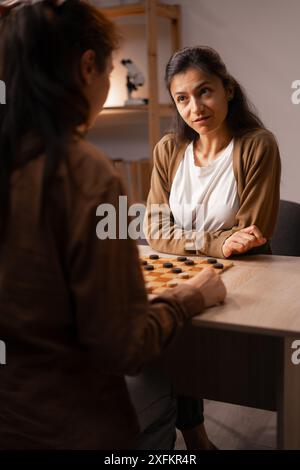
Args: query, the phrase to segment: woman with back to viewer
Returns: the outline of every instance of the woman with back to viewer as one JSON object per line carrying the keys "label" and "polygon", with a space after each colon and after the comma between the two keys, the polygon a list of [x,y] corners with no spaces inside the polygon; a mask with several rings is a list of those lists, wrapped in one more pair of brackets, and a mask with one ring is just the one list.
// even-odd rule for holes
{"label": "woman with back to viewer", "polygon": [[[145,233],[151,247],[161,252],[183,255],[203,255],[219,258],[226,258],[236,255],[256,253],[270,253],[269,241],[274,229],[279,205],[280,159],[277,143],[272,133],[268,131],[252,109],[240,84],[227,70],[217,51],[205,46],[194,46],[177,51],[170,59],[166,68],[166,84],[176,109],[176,124],[173,132],[166,135],[159,141],[154,151],[154,165],[145,221]],[[213,448],[207,437],[204,426],[203,401],[199,411],[198,402],[188,397],[178,397],[178,427],[182,430],[189,448]]]}
{"label": "woman with back to viewer", "polygon": [[0,449],[122,449],[133,447],[138,431],[137,420],[125,385],[124,374],[135,373],[146,362],[157,356],[184,324],[205,307],[224,300],[225,290],[222,280],[210,270],[148,304],[135,243],[131,240],[99,240],[96,236],[96,208],[105,202],[118,206],[118,196],[124,194],[122,185],[109,160],[85,140],[85,131],[93,122],[104,104],[109,88],[109,75],[112,68],[111,54],[117,46],[118,37],[113,24],[87,2],[78,0],[55,1],[47,0],[35,2],[2,2],[0,10],[0,77],[7,85],[7,104],[0,107],[0,257],[0,331],[7,348],[7,364],[0,369]]}

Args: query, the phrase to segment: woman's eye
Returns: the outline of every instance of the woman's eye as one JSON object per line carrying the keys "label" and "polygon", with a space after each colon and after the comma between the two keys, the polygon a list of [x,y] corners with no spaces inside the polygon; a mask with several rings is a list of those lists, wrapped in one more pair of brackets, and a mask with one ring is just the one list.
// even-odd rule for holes
{"label": "woman's eye", "polygon": [[177,98],[177,102],[180,103],[184,102],[184,101],[186,97],[182,95],[179,95]]}
{"label": "woman's eye", "polygon": [[201,94],[209,94],[211,90],[208,88],[204,88],[201,90]]}

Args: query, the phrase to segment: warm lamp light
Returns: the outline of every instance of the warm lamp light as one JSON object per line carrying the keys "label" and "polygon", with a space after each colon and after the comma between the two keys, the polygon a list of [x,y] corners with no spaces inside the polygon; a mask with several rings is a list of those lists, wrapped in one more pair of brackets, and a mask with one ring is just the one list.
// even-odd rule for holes
{"label": "warm lamp light", "polygon": [[110,89],[104,108],[109,107],[118,107],[123,106],[125,101],[127,97],[126,78],[126,71],[123,66],[119,63],[120,61],[116,59],[114,62],[114,68],[111,75],[110,80],[111,85]]}

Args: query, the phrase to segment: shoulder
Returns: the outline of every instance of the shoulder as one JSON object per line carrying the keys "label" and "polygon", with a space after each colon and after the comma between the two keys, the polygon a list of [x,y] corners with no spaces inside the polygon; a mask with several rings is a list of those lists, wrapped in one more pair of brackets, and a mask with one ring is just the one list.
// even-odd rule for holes
{"label": "shoulder", "polygon": [[161,154],[161,153],[165,154],[169,154],[175,151],[177,147],[176,138],[174,134],[170,133],[168,133],[162,137],[156,145],[155,148],[155,152]]}
{"label": "shoulder", "polygon": [[273,148],[278,147],[277,141],[273,133],[266,129],[255,129],[250,131],[249,131],[236,139],[240,146],[246,149],[250,149],[254,147],[259,147],[264,148],[269,147]]}
{"label": "shoulder", "polygon": [[236,138],[236,158],[241,158],[245,162],[253,163],[267,158],[279,161],[279,152],[277,140],[272,132],[266,129],[256,129],[248,132]]}
{"label": "shoulder", "polygon": [[171,164],[175,162],[178,158],[180,159],[184,152],[186,145],[178,145],[175,134],[171,133],[168,133],[160,139],[160,141],[156,145],[154,151],[154,163],[163,165],[168,167]]}
{"label": "shoulder", "polygon": [[72,178],[81,194],[83,196],[88,198],[93,197],[97,197],[108,189],[115,181],[120,179],[115,169],[112,162],[103,152],[93,145],[88,142],[84,139],[79,139],[71,142],[68,154],[68,164],[71,171]]}

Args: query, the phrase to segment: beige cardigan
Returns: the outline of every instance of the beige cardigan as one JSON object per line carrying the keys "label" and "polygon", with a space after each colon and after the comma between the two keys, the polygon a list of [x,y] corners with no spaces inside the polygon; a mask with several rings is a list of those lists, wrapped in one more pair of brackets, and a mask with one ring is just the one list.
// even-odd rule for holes
{"label": "beige cardigan", "polygon": [[145,235],[151,247],[161,252],[180,254],[194,253],[223,258],[222,248],[224,241],[236,231],[254,224],[261,230],[265,238],[269,239],[272,235],[275,226],[279,203],[280,175],[280,156],[276,141],[272,133],[263,129],[258,129],[247,133],[241,137],[235,138],[233,154],[233,167],[240,203],[240,207],[236,215],[236,225],[229,230],[221,230],[214,232],[205,232],[202,241],[202,245],[196,247],[193,241],[196,235],[195,231],[186,232],[174,223],[173,215],[167,210],[162,210],[152,205],[164,204],[167,208],[172,184],[179,165],[184,156],[187,144],[177,147],[174,134],[165,135],[157,144],[154,151],[154,165],[151,182],[151,187],[147,202],[147,212],[145,220]]}

